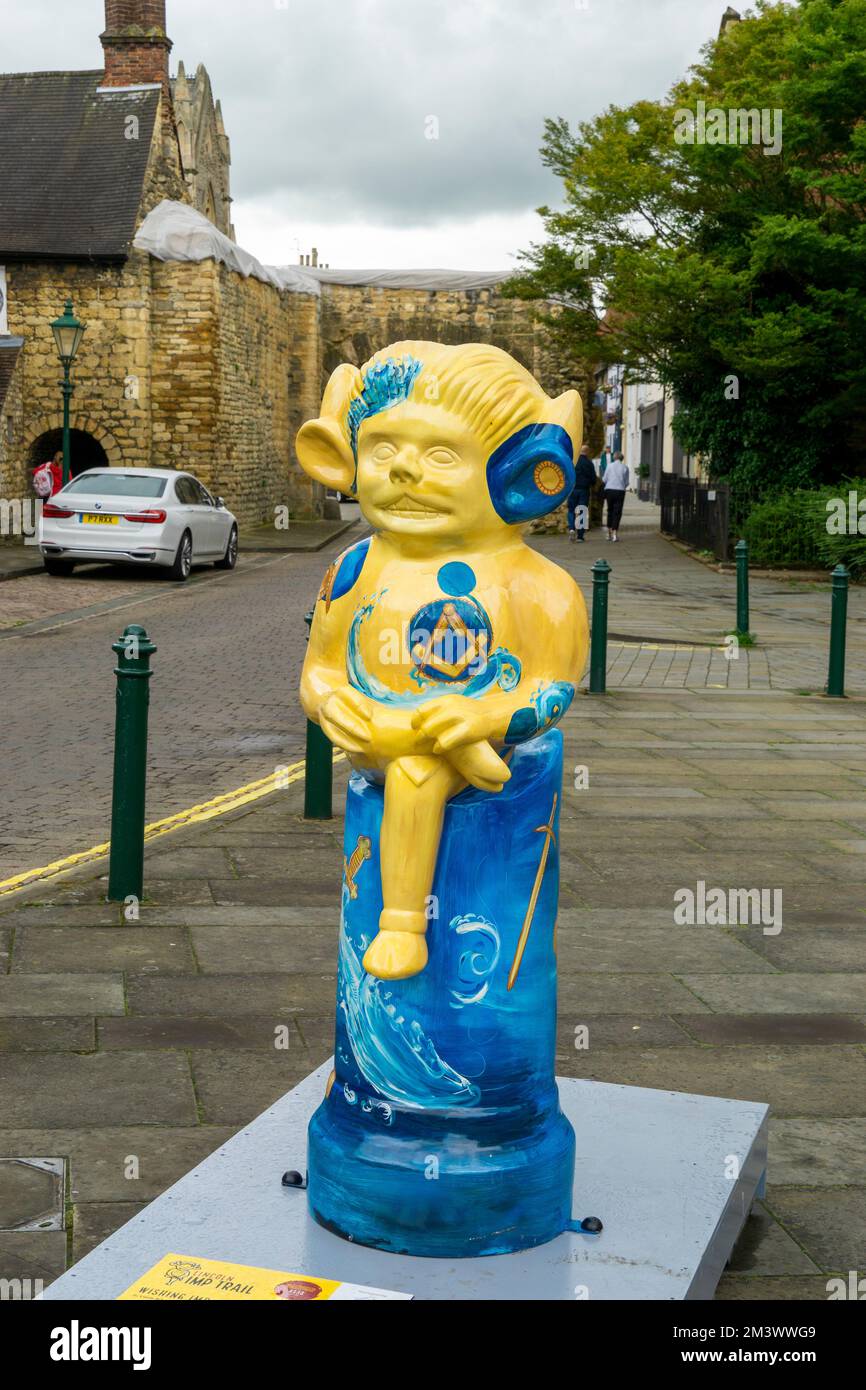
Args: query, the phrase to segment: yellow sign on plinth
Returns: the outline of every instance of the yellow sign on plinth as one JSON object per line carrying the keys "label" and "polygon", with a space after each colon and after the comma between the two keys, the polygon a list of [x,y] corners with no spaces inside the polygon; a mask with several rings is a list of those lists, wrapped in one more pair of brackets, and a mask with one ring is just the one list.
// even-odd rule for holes
{"label": "yellow sign on plinth", "polygon": [[366,1301],[411,1299],[411,1295],[341,1282],[319,1277],[169,1253],[119,1296],[119,1300],[148,1301],[323,1301]]}

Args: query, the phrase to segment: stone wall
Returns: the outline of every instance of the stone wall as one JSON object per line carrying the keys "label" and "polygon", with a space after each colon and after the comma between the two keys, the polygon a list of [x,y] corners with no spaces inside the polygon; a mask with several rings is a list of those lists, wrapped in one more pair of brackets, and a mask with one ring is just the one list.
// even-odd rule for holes
{"label": "stone wall", "polygon": [[5,406],[0,451],[0,497],[30,496],[30,455],[35,439],[62,424],[61,374],[49,325],[69,293],[87,329],[75,368],[71,425],[97,439],[112,465],[187,468],[221,496],[245,525],[274,521],[277,507],[296,519],[323,514],[324,491],[299,470],[293,442],[301,423],[317,414],[326,377],[342,360],[359,364],[390,342],[408,338],[495,342],[523,362],[553,393],[567,386],[537,331],[530,306],[486,290],[472,292],[395,290],[325,285],[321,297],[287,292],[213,262],[162,262],[136,250],[123,267],[9,265],[9,332],[25,339]]}
{"label": "stone wall", "polygon": [[325,284],[322,288],[321,324],[324,377],[343,361],[359,365],[386,345],[405,338],[450,343],[489,342],[509,352],[534,374],[543,364],[531,306],[521,301],[504,299],[494,290],[459,291],[373,288]]}
{"label": "stone wall", "polygon": [[293,440],[299,426],[318,409],[320,372],[318,301],[314,296],[291,294],[208,261],[193,264],[151,261],[153,292],[152,353],[153,357],[152,466],[187,468],[224,499],[245,525],[274,520],[278,506],[295,517],[320,511],[320,496],[294,461]]}
{"label": "stone wall", "polygon": [[215,342],[217,357],[217,433],[213,484],[245,522],[274,521],[274,508],[279,506],[297,512],[290,485],[290,452],[288,386],[288,366],[291,326],[284,295],[259,280],[247,280],[221,266],[217,278],[217,310]]}
{"label": "stone wall", "polygon": [[149,260],[152,314],[150,338],[152,369],[152,395],[150,405],[150,467],[189,469],[209,485],[214,476],[217,421],[217,357],[215,323],[217,311],[217,276],[213,261],[193,264]]}
{"label": "stone wall", "polygon": [[[21,403],[11,426],[12,440],[5,429],[0,484],[4,498],[30,494],[29,456],[35,441],[43,434],[62,426],[61,369],[49,323],[62,312],[67,295],[72,297],[77,315],[88,326],[73,370],[72,427],[89,433],[102,445],[111,464],[147,465],[150,451],[147,411],[150,362],[149,323],[150,269],[147,257],[136,255],[123,267],[38,264],[7,265],[9,332],[25,339],[12,381]],[[10,419],[12,390],[3,411]]]}
{"label": "stone wall", "polygon": [[[28,479],[24,479],[24,474],[19,462],[20,443],[24,425],[23,380],[23,356],[19,353],[9,381],[0,416],[0,501],[12,502],[16,499],[23,500],[33,495]],[[0,533],[0,542],[11,537],[8,530]]]}

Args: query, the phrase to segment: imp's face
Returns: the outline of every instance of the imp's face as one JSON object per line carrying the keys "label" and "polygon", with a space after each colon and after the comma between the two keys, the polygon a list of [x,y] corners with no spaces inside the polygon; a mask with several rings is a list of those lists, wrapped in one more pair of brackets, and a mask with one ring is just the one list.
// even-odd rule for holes
{"label": "imp's face", "polygon": [[362,424],[359,435],[357,488],[361,509],[373,528],[397,538],[450,541],[502,529],[504,525],[490,502],[486,478],[487,451],[464,422],[437,406],[410,400],[370,418]]}

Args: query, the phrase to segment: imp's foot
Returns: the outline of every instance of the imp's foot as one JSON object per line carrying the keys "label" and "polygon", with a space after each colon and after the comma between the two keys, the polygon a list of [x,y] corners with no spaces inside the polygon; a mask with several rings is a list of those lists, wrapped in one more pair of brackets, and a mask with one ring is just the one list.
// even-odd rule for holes
{"label": "imp's foot", "polygon": [[408,931],[385,930],[378,933],[364,955],[363,968],[369,973],[382,979],[395,980],[410,977],[419,973],[425,968],[428,960],[428,953],[425,936],[420,933]]}

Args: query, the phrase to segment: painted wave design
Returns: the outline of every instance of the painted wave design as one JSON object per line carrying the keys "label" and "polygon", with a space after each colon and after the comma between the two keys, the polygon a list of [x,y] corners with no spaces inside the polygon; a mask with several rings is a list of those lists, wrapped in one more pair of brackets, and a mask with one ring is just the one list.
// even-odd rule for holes
{"label": "painted wave design", "polygon": [[483,917],[472,914],[466,914],[452,919],[449,932],[458,939],[461,947],[457,972],[457,986],[451,990],[454,1008],[479,1003],[488,992],[490,979],[498,964],[500,953],[500,938],[496,925]]}
{"label": "painted wave design", "polygon": [[404,1017],[385,982],[367,974],[346,930],[345,920],[341,927],[340,960],[340,1005],[345,1017],[349,1040],[359,1068],[365,1079],[387,1100],[411,1110],[476,1105],[480,1096],[479,1089],[440,1057],[432,1040],[416,1021]]}

